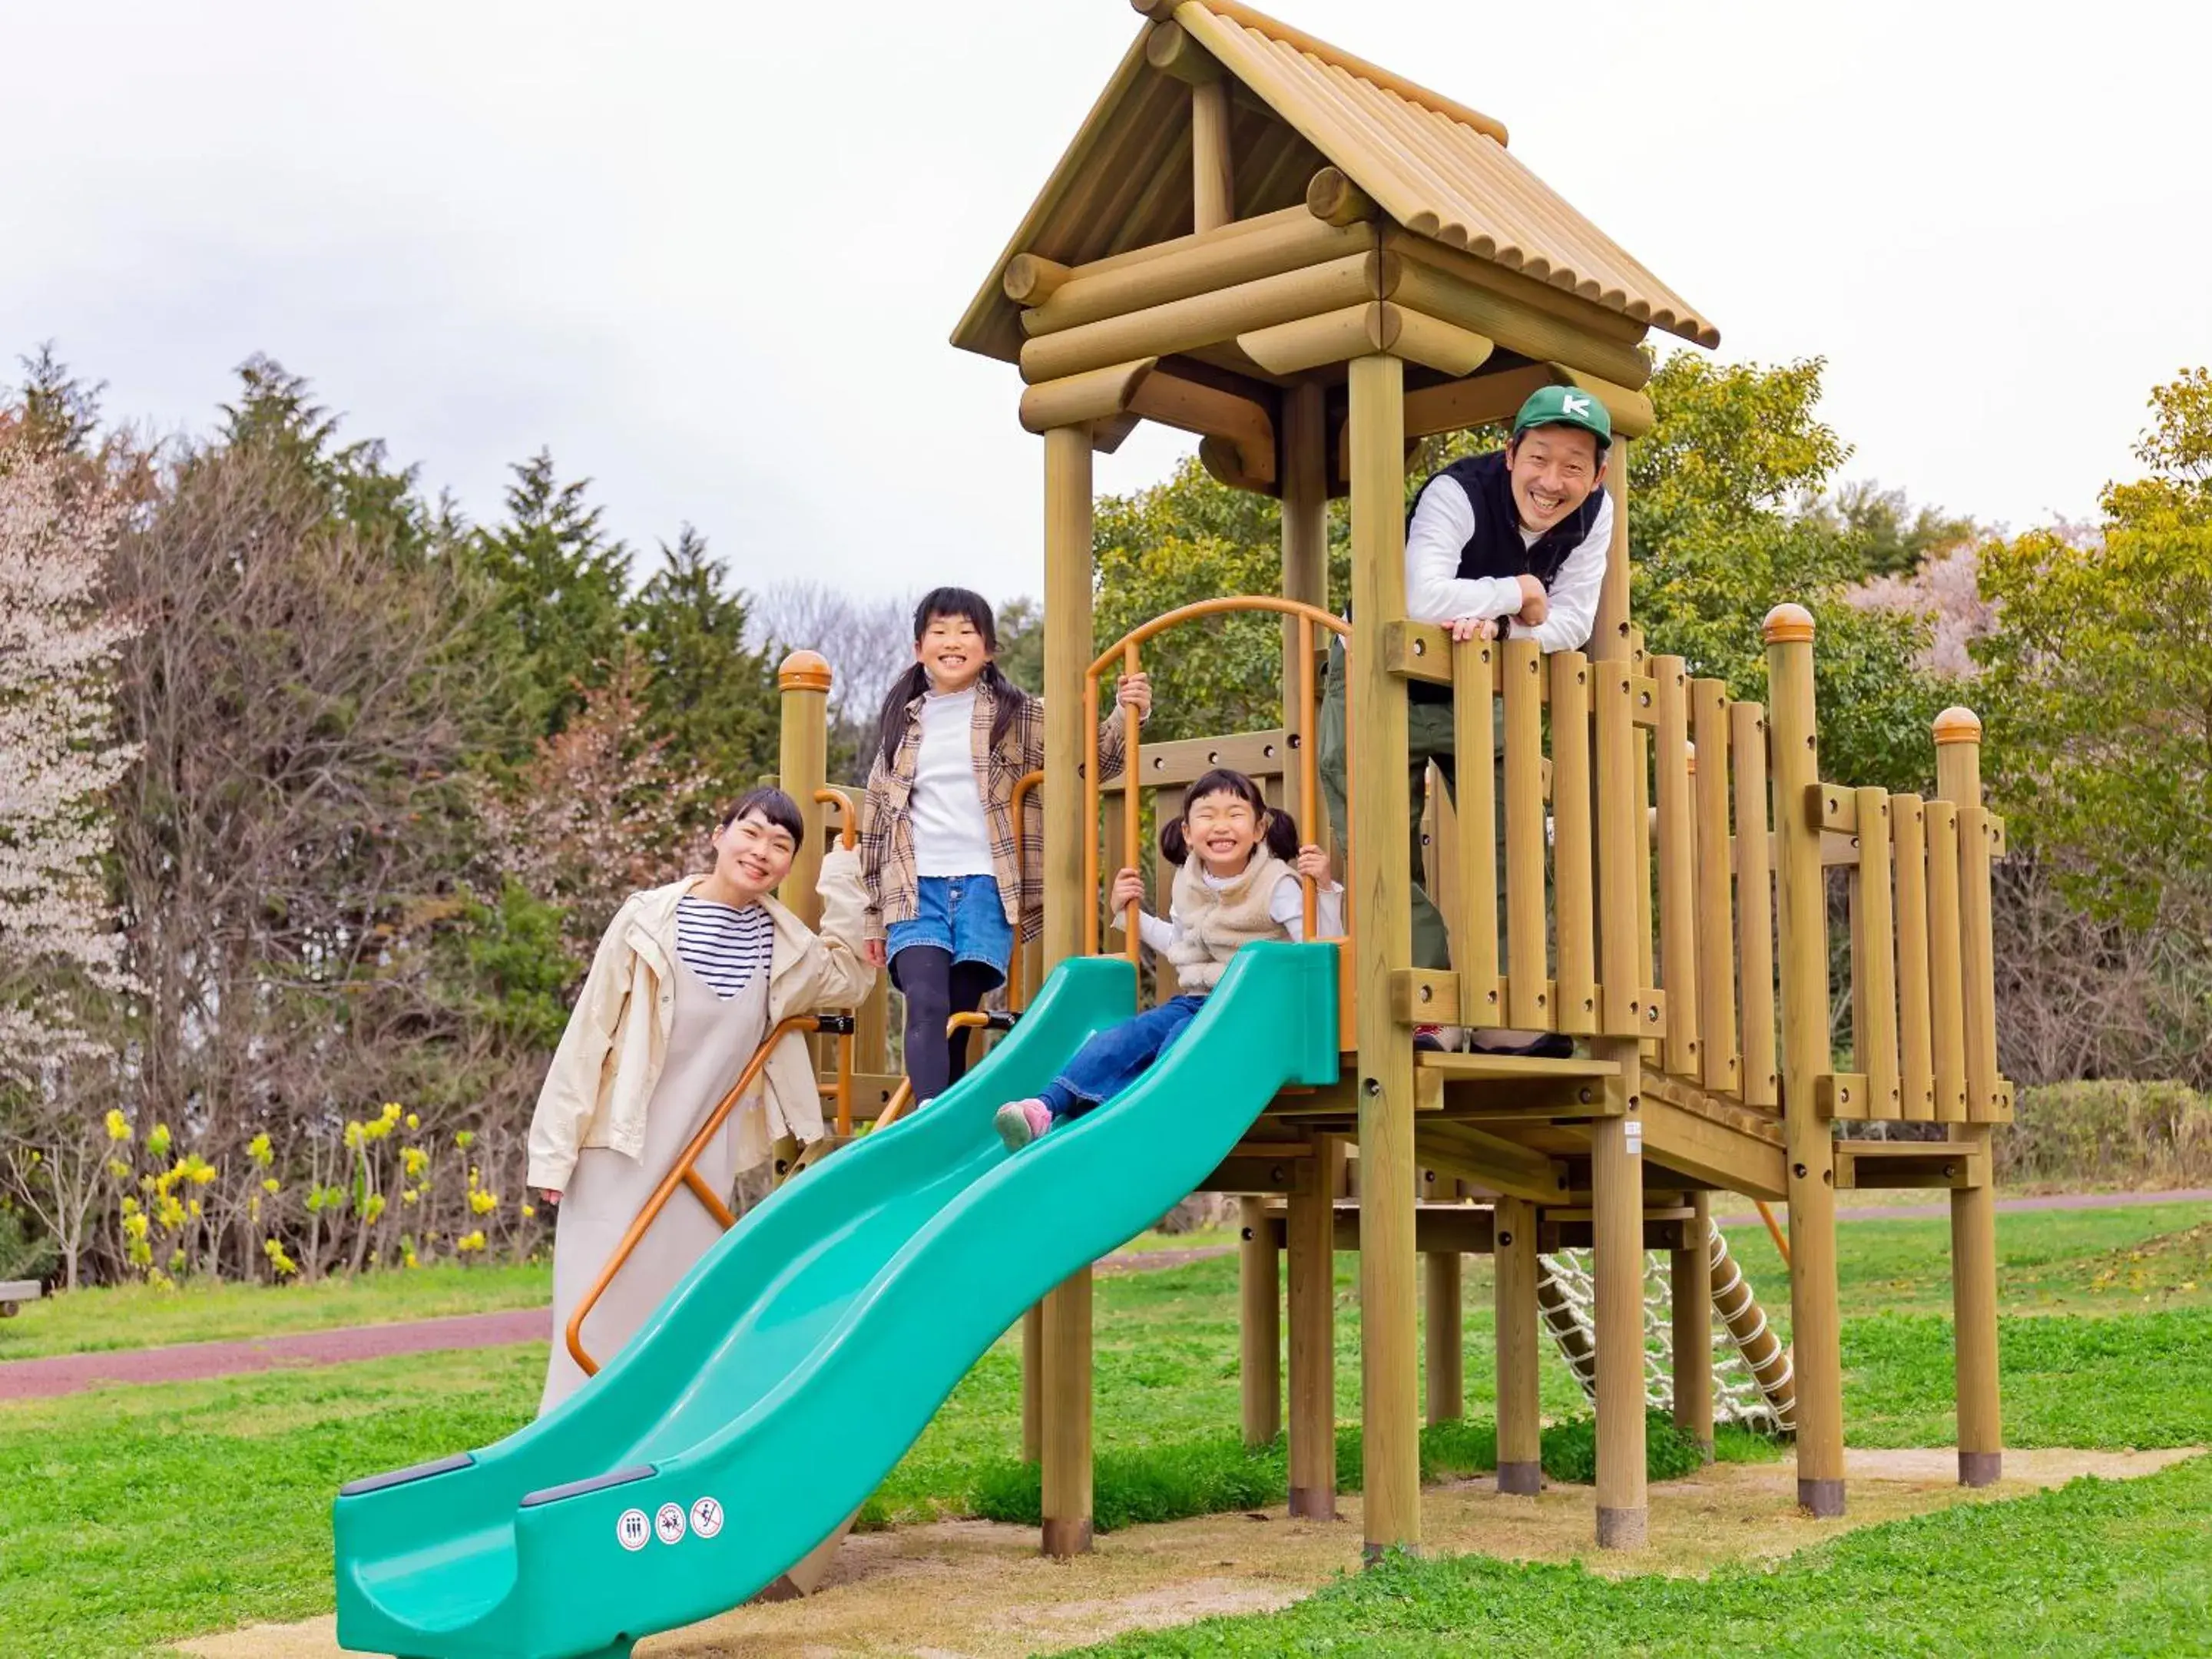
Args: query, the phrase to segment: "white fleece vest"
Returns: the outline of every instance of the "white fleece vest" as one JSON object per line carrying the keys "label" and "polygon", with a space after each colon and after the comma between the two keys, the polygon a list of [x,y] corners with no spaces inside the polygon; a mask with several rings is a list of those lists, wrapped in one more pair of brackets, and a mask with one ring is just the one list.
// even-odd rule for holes
{"label": "white fleece vest", "polygon": [[1179,983],[1185,993],[1203,994],[1216,987],[1231,956],[1243,945],[1256,941],[1288,939],[1287,931],[1268,914],[1271,898],[1280,879],[1291,873],[1290,867],[1261,848],[1236,881],[1218,890],[1206,880],[1195,853],[1180,868],[1173,885],[1173,912],[1182,933],[1166,954],[1177,968]]}

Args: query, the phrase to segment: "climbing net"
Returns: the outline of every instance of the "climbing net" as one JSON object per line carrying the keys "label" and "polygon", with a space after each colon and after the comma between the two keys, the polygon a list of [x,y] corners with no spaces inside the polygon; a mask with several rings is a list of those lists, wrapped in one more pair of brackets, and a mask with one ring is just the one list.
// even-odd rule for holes
{"label": "climbing net", "polygon": [[[1794,1430],[1794,1384],[1789,1353],[1771,1331],[1717,1225],[1711,1234],[1711,1291],[1718,1314],[1713,1334],[1714,1408],[1716,1418],[1763,1434],[1784,1435]],[[1540,1256],[1538,1304],[1546,1326],[1585,1395],[1595,1400],[1596,1352],[1591,1252],[1565,1250]],[[1651,1407],[1670,1410],[1673,1405],[1672,1270],[1669,1252],[1647,1252],[1643,1310],[1645,1397]]]}

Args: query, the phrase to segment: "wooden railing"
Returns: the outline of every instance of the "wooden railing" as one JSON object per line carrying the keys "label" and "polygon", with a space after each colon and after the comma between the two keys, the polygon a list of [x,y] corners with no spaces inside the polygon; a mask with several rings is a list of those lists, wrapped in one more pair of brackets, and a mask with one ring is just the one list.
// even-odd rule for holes
{"label": "wooden railing", "polygon": [[[1822,783],[1790,800],[1771,762],[1778,742],[1814,748],[1809,687],[1788,733],[1778,733],[1763,704],[1729,698],[1723,681],[1692,676],[1679,656],[1590,660],[1579,652],[1542,653],[1534,639],[1453,642],[1442,629],[1407,623],[1387,637],[1397,672],[1452,688],[1457,798],[1444,843],[1455,971],[1407,970],[1403,1003],[1410,1018],[1645,1041],[1647,1063],[1705,1094],[1773,1113],[1782,1103],[1778,882],[1792,879],[1778,852],[1784,836],[1818,836],[1818,871],[1848,870],[1854,1071],[1820,1076],[1817,1106],[1822,1116],[1975,1123],[2008,1118],[2011,1092],[1996,1071],[1989,863],[2005,851],[2004,823],[1978,805]],[[1978,721],[1958,709],[1937,722],[1937,750],[1978,737]],[[1826,971],[1825,927],[1799,942]],[[1826,918],[1824,890],[1808,890],[1802,914]],[[1804,1017],[1822,1022],[1825,1053],[1826,1009],[1808,998]]]}

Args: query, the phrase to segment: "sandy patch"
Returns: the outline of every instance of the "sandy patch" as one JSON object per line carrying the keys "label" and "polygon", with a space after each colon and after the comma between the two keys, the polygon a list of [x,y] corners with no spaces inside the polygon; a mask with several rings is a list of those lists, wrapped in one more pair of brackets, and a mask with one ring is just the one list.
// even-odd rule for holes
{"label": "sandy patch", "polygon": [[[1033,1529],[960,1521],[858,1536],[848,1541],[826,1588],[808,1601],[747,1608],[639,1644],[640,1659],[999,1659],[1082,1645],[1127,1631],[1286,1607],[1358,1560],[1358,1500],[1347,1498],[1337,1524],[1289,1520],[1282,1510],[1207,1517],[1106,1535],[1091,1555],[1072,1564],[1042,1559]],[[1509,1559],[1582,1560],[1596,1571],[1696,1573],[1729,1561],[1780,1559],[1848,1528],[1966,1503],[2013,1497],[2084,1476],[2140,1477],[2197,1453],[2194,1449],[2138,1452],[2008,1451],[2002,1483],[1978,1494],[1955,1486],[1955,1452],[1933,1449],[1847,1452],[1850,1514],[1845,1523],[1815,1522],[1794,1510],[1794,1465],[1726,1465],[1652,1488],[1650,1548],[1634,1554],[1598,1556],[1592,1545],[1594,1495],[1589,1487],[1556,1487],[1534,1498],[1499,1498],[1485,1480],[1434,1488],[1423,1494],[1424,1533],[1431,1553],[1481,1553]],[[202,1659],[338,1659],[331,1618],[192,1639],[178,1650]]]}

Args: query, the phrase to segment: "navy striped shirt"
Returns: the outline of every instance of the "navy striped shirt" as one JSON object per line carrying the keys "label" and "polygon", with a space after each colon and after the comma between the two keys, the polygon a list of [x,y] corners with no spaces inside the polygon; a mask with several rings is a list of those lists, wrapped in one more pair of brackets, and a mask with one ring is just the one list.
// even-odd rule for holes
{"label": "navy striped shirt", "polygon": [[774,938],[773,920],[764,907],[757,904],[738,908],[686,894],[679,898],[678,907],[678,949],[680,958],[725,1001],[741,993],[756,975],[769,970]]}

